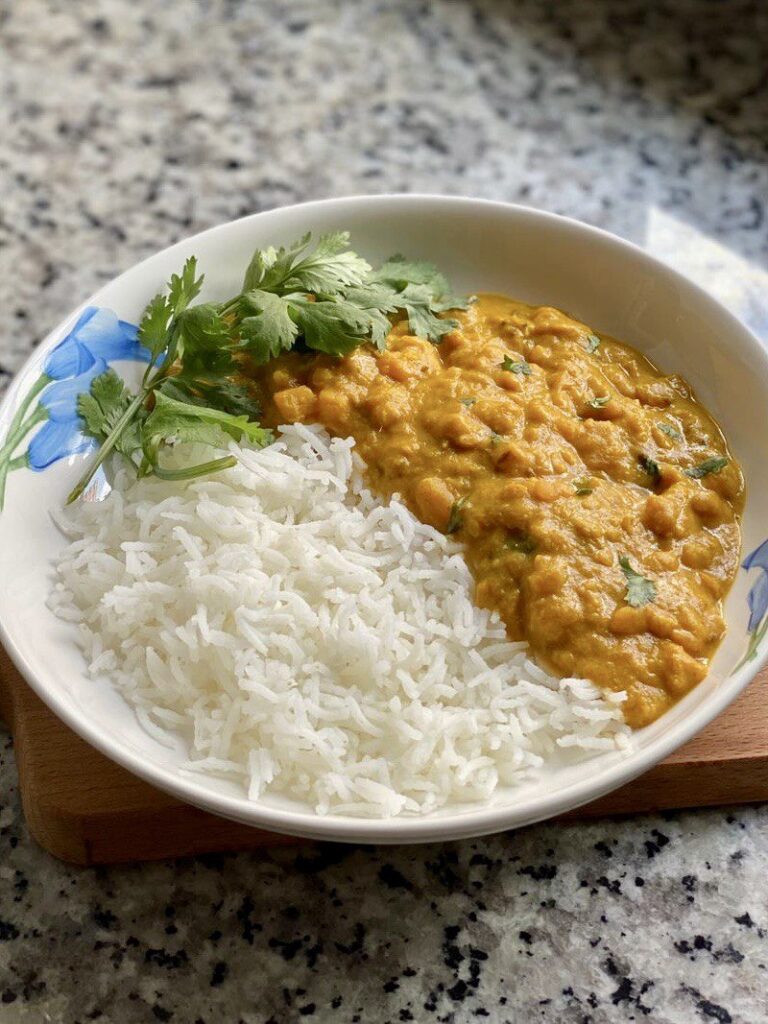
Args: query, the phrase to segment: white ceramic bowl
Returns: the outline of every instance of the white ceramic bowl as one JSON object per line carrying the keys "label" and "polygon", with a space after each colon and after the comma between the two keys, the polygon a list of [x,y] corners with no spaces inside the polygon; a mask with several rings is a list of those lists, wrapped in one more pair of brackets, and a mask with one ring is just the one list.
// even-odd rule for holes
{"label": "white ceramic bowl", "polygon": [[[535,210],[479,200],[425,196],[379,196],[330,200],[270,211],[209,230],[153,256],[109,283],[51,332],[22,369],[0,407],[0,438],[3,444],[19,405],[39,378],[49,352],[66,335],[87,306],[104,307],[135,324],[148,300],[189,255],[196,254],[207,277],[203,298],[228,297],[254,247],[289,242],[308,230],[350,229],[355,248],[376,262],[398,251],[439,263],[458,291],[499,291],[532,303],[554,305],[640,349],[662,368],[684,375],[722,425],[748,483],[743,550],[752,553],[768,536],[768,433],[763,425],[768,407],[768,357],[759,342],[720,305],[692,283],[631,244],[583,224]],[[82,454],[59,459],[43,473],[23,468],[9,474],[5,507],[0,519],[0,638],[28,683],[61,719],[103,753],[157,787],[218,814],[256,826],[309,837],[349,841],[400,843],[477,835],[523,825],[576,807],[630,780],[693,736],[737,696],[766,659],[768,644],[762,633],[768,596],[768,563],[762,556],[740,573],[727,602],[728,631],[707,679],[659,721],[637,734],[629,756],[604,755],[578,767],[551,771],[526,787],[500,792],[488,806],[451,806],[429,817],[376,820],[318,816],[284,799],[269,797],[252,803],[232,784],[179,772],[185,753],[180,743],[168,749],[144,733],[128,705],[103,681],[88,680],[72,631],[45,608],[51,558],[63,544],[47,513],[61,501],[81,471]],[[63,437],[50,427],[48,441],[55,446]],[[738,668],[750,645],[754,656]],[[118,364],[128,376],[136,366]],[[47,458],[41,441],[38,462]]]}

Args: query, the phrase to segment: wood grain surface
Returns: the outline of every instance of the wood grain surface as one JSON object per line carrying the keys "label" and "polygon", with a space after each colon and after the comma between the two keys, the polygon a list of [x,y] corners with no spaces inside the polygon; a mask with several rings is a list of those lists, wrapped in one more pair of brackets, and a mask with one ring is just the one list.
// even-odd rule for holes
{"label": "wood grain surface", "polygon": [[[31,835],[52,855],[69,862],[86,865],[158,859],[204,853],[252,849],[298,841],[292,838],[254,829],[215,816],[181,802],[148,785],[97,752],[61,723],[29,688],[0,649],[0,715],[12,727],[23,808]],[[627,785],[566,816],[582,818],[666,809],[768,801],[768,669],[760,673],[743,695],[709,727],[665,761]]]}

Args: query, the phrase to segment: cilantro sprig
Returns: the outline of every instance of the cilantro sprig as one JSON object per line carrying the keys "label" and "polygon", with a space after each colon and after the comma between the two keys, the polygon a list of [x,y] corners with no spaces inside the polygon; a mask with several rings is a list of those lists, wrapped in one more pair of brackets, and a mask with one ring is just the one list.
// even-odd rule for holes
{"label": "cilantro sprig", "polygon": [[454,295],[444,275],[431,264],[394,255],[377,270],[349,247],[349,233],[337,232],[321,236],[313,247],[310,233],[288,247],[257,249],[247,266],[240,293],[224,303],[194,303],[205,283],[195,257],[188,258],[180,274],[173,274],[164,290],[148,303],[138,328],[138,338],[151,354],[140,388],[134,394],[111,369],[93,380],[90,391],[79,398],[78,409],[86,431],[102,445],[67,501],[77,500],[110,453],[116,452],[132,463],[139,475],[155,474],[168,479],[188,479],[232,466],[235,460],[230,455],[187,467],[170,467],[163,463],[162,451],[178,443],[193,442],[220,449],[230,440],[248,440],[257,445],[269,443],[272,434],[258,425],[259,406],[245,376],[245,362],[262,364],[295,346],[341,357],[367,341],[383,351],[393,315],[405,316],[413,333],[436,344],[458,324],[441,314],[453,309],[465,309],[471,300]]}
{"label": "cilantro sprig", "polygon": [[312,251],[309,233],[289,247],[256,250],[246,272],[241,293],[223,305],[222,312],[228,319],[230,330],[240,334],[240,347],[259,365],[297,344],[332,355],[343,356],[366,341],[383,350],[390,327],[389,314],[401,313],[408,319],[411,332],[436,344],[457,325],[457,321],[438,315],[452,309],[466,309],[470,300],[453,294],[445,276],[431,264],[394,255],[376,270],[349,248],[349,233],[340,231],[320,238]]}
{"label": "cilantro sprig", "polygon": [[140,476],[152,473],[167,479],[188,479],[230,467],[235,461],[232,455],[181,468],[164,467],[159,456],[162,450],[177,443],[194,441],[220,449],[231,438],[265,444],[272,436],[253,420],[259,413],[258,404],[244,383],[237,378],[237,345],[218,306],[211,303],[191,304],[202,288],[204,277],[197,274],[196,258],[188,258],[180,275],[172,274],[165,291],[151,299],[138,326],[138,340],[149,350],[150,359],[138,392],[133,394],[111,368],[92,381],[90,391],[78,397],[78,410],[87,432],[102,444],[80,481],[68,496],[68,503],[77,499],[85,490],[98,469],[112,452],[119,453],[133,465]]}

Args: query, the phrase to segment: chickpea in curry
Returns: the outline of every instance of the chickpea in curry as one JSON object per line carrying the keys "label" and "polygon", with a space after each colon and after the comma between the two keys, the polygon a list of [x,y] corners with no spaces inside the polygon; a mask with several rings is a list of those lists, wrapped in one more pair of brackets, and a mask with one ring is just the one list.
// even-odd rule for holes
{"label": "chickpea in curry", "polygon": [[[739,564],[743,479],[719,428],[681,377],[664,374],[632,347],[600,334],[554,308],[529,306],[499,295],[485,294],[457,317],[459,326],[435,345],[409,334],[407,322],[394,325],[382,353],[366,345],[341,358],[291,352],[254,371],[268,426],[297,421],[319,422],[333,434],[354,437],[373,489],[383,497],[398,492],[417,517],[461,541],[474,579],[477,604],[498,611],[511,638],[527,640],[538,661],[557,675],[587,677],[603,688],[626,691],[625,719],[634,728],[652,722],[703,678],[725,628],[722,604]],[[629,602],[627,576],[621,565],[652,583],[652,600]]]}

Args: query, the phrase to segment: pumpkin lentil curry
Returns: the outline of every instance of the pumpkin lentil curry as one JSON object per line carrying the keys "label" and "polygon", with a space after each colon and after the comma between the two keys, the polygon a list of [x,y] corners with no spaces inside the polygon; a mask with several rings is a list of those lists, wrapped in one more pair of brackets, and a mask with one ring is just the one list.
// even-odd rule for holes
{"label": "pumpkin lentil curry", "polygon": [[724,631],[722,603],[738,567],[743,479],[718,427],[681,377],[665,375],[631,347],[603,336],[552,307],[535,307],[488,293],[458,316],[459,326],[435,345],[409,334],[407,321],[393,326],[383,353],[364,345],[342,359],[291,351],[253,372],[264,399],[265,424],[318,420],[333,434],[354,437],[373,489],[386,496],[398,491],[417,517],[461,540],[476,583],[476,602],[499,612],[512,639],[526,639],[542,665],[562,675],[588,677],[604,688],[626,691],[625,718],[632,728],[649,724],[702,679]]}

